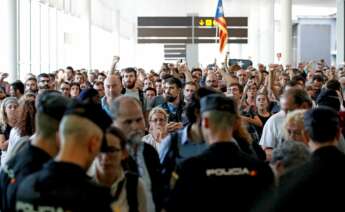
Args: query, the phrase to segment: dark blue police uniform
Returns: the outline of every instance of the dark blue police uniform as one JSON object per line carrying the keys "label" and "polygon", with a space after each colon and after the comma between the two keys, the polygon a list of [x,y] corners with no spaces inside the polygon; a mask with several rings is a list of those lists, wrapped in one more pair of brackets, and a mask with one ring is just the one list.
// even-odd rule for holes
{"label": "dark blue police uniform", "polygon": [[252,206],[260,195],[273,185],[274,177],[270,167],[263,162],[256,160],[240,151],[235,142],[219,142],[211,145],[205,152],[198,156],[188,159],[182,163],[181,168],[177,173],[178,179],[169,204],[168,211],[248,211]]}
{"label": "dark blue police uniform", "polygon": [[1,211],[6,211],[10,212],[15,210],[15,203],[16,193],[18,186],[25,177],[41,169],[44,163],[46,163],[51,157],[50,155],[41,149],[34,146],[28,141],[24,146],[22,150],[10,160],[9,160],[0,173],[0,185],[1,207]]}
{"label": "dark blue police uniform", "polygon": [[70,211],[74,212],[97,211],[111,211],[111,205],[112,199],[109,188],[101,186],[92,181],[85,173],[85,170],[81,167],[75,164],[63,162],[49,161],[42,170],[31,175],[24,179],[22,183],[19,185],[16,202],[16,211]]}

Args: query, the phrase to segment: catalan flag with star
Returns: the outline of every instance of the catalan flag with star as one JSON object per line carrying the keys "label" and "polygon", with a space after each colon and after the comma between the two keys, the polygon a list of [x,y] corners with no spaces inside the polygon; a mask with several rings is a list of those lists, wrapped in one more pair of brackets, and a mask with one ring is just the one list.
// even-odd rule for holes
{"label": "catalan flag with star", "polygon": [[220,49],[220,53],[222,53],[226,44],[227,44],[228,36],[227,24],[226,20],[224,16],[224,12],[223,7],[222,0],[219,0],[218,3],[215,17],[215,21],[218,28],[218,33],[220,46],[219,51]]}

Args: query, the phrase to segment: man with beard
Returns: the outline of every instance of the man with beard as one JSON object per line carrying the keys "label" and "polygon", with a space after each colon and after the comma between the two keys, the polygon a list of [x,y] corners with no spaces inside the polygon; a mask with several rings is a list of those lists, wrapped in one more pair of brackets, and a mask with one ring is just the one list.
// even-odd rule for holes
{"label": "man with beard", "polygon": [[157,151],[149,144],[142,142],[142,138],[145,133],[145,123],[141,105],[137,99],[127,96],[122,96],[117,98],[116,98],[111,107],[114,124],[117,127],[127,136],[128,142],[128,151],[130,156],[128,162],[129,170],[139,174],[142,178],[148,194],[147,201],[149,211],[160,211],[161,203],[161,185],[160,164]]}
{"label": "man with beard", "polygon": [[137,79],[137,73],[135,69],[133,68],[126,68],[125,70],[124,68],[123,81],[123,87],[122,94],[126,96],[130,96],[135,98],[140,101],[142,106],[143,106],[144,100],[144,96],[143,91],[138,88],[135,87]]}
{"label": "man with beard", "polygon": [[184,97],[184,101],[186,105],[187,104],[192,101],[191,100],[191,99],[193,95],[196,91],[198,89],[198,85],[194,82],[187,82],[184,87],[183,93]]}
{"label": "man with beard", "polygon": [[38,85],[39,93],[41,93],[46,90],[50,90],[52,86],[51,86],[50,82],[51,83],[49,75],[45,73],[41,73],[43,74],[38,75]]}
{"label": "man with beard", "polygon": [[181,92],[182,84],[180,80],[174,77],[171,77],[165,80],[164,92],[166,102],[159,106],[162,107],[168,113],[169,117],[169,122],[181,122],[182,120],[183,105],[184,106],[183,101],[181,101],[181,97],[180,96]]}
{"label": "man with beard", "polygon": [[25,83],[25,92],[30,91],[30,92],[37,93],[38,90],[37,79],[33,77],[31,77],[27,79]]}

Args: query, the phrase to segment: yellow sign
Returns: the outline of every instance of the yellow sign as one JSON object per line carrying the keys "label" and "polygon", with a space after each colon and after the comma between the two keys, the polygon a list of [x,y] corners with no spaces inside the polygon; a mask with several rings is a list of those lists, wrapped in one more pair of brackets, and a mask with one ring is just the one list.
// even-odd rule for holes
{"label": "yellow sign", "polygon": [[206,26],[212,26],[213,24],[213,19],[206,19]]}
{"label": "yellow sign", "polygon": [[203,19],[202,18],[199,22],[199,24],[200,26],[204,26],[205,23]]}

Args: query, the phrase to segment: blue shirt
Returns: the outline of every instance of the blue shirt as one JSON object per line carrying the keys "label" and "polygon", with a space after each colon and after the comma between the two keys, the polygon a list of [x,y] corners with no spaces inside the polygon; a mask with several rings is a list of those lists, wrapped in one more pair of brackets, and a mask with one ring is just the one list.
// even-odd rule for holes
{"label": "blue shirt", "polygon": [[[176,159],[177,164],[179,164],[186,159],[198,155],[207,149],[208,145],[204,142],[198,143],[194,143],[189,140],[188,136],[188,132],[191,126],[190,124],[177,132],[178,146],[179,153],[180,157]],[[166,156],[171,145],[171,141],[172,137],[170,133],[169,136],[168,136],[162,140],[160,149],[159,153],[160,161],[162,164]]]}

